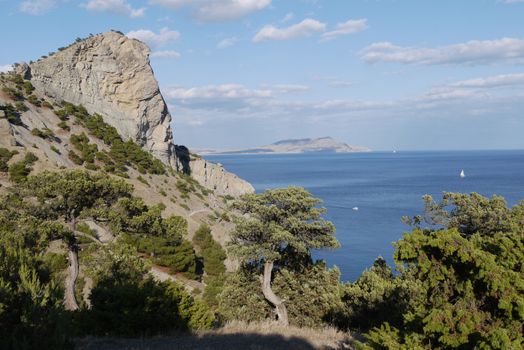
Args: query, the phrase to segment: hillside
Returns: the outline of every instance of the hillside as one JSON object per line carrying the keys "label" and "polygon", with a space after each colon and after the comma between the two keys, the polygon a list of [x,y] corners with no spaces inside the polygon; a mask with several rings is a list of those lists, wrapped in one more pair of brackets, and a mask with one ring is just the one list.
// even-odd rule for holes
{"label": "hillside", "polygon": [[317,138],[291,139],[278,141],[269,145],[245,149],[239,149],[217,150],[209,149],[195,150],[200,154],[273,154],[322,152],[339,153],[370,152],[369,148],[361,146],[353,146],[343,142],[338,141],[330,137]]}
{"label": "hillside", "polygon": [[[206,330],[217,324],[218,295],[224,287],[226,275],[238,269],[238,261],[226,255],[225,246],[234,227],[233,220],[239,214],[230,207],[234,199],[255,191],[249,183],[190,152],[187,147],[175,144],[171,128],[171,117],[149,64],[149,48],[142,43],[116,32],[109,32],[82,39],[34,62],[17,64],[14,71],[0,75],[0,258],[5,263],[0,271],[0,307],[0,324],[7,327],[0,334],[0,348],[33,348],[35,344],[44,349],[69,348],[72,337],[113,335],[126,336],[169,334],[174,330]],[[311,349],[337,348],[348,339],[345,333],[330,330],[314,332],[269,323],[261,326],[244,324],[200,333],[198,338],[188,333],[178,339],[189,346],[199,339],[203,348],[244,348],[260,341],[261,348],[297,347]],[[80,347],[114,348],[103,340],[77,341]],[[174,340],[166,338],[160,343],[168,347]],[[117,348],[127,347],[125,340]]]}
{"label": "hillside", "polygon": [[[223,245],[232,226],[228,213],[228,202],[235,196],[254,191],[251,185],[216,165],[188,152],[186,147],[174,145],[170,124],[171,117],[162,97],[148,61],[148,47],[136,40],[129,39],[116,32],[108,32],[79,41],[51,56],[30,64],[20,63],[15,72],[0,75],[0,150],[10,156],[2,159],[3,168],[0,172],[0,194],[9,194],[15,176],[6,171],[15,164],[23,164],[29,153],[35,158],[23,168],[24,177],[50,171],[81,170],[102,171],[108,176],[123,180],[133,186],[133,195],[142,199],[146,205],[153,206],[162,204],[162,217],[178,216],[187,221],[188,232],[186,239],[190,242],[194,232],[203,224],[209,225],[214,239]],[[96,231],[98,243],[105,244],[113,240],[110,229],[102,223],[86,220],[87,224]],[[152,272],[160,279],[176,279],[174,272],[154,266]],[[189,290],[197,288],[203,290],[201,282],[187,280],[180,276]],[[80,277],[88,287],[91,283],[84,275],[83,260],[79,261]],[[90,294],[87,288],[82,294]]]}

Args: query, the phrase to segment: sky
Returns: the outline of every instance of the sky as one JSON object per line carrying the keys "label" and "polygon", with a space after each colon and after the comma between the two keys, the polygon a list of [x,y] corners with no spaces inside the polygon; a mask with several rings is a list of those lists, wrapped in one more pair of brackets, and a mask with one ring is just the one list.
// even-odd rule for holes
{"label": "sky", "polygon": [[350,144],[367,146],[375,150],[429,150],[524,149],[524,0],[212,0],[0,0],[0,70],[6,70],[14,62],[34,60],[72,42],[77,38],[114,29],[147,43],[151,49],[151,64],[172,116],[175,142],[193,148],[239,148],[260,146],[283,139],[330,136]]}

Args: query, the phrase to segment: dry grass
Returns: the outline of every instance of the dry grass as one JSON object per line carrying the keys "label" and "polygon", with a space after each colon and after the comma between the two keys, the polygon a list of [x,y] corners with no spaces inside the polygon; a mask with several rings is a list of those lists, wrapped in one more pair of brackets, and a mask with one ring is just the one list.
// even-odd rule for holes
{"label": "dry grass", "polygon": [[153,350],[187,350],[191,349],[208,350],[267,350],[293,349],[302,350],[327,350],[352,349],[349,345],[350,335],[339,331],[333,328],[311,329],[312,328],[284,327],[275,322],[248,323],[240,322],[231,322],[220,328],[215,330],[199,332],[193,335],[185,334],[174,336],[167,336],[144,339],[114,339],[87,338],[77,341],[77,349],[84,350]]}
{"label": "dry grass", "polygon": [[278,323],[269,321],[253,323],[247,323],[238,321],[234,321],[228,323],[218,330],[210,331],[209,334],[240,334],[279,335],[286,339],[300,338],[306,340],[316,349],[337,349],[341,348],[341,344],[346,343],[350,338],[350,334],[342,332],[333,327],[327,327],[319,329],[305,328],[301,328],[293,326],[284,327]]}

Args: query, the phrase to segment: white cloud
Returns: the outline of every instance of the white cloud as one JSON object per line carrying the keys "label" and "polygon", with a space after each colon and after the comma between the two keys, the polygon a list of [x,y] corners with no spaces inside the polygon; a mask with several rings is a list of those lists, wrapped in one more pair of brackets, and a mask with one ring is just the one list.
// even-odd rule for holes
{"label": "white cloud", "polygon": [[217,44],[217,48],[219,49],[223,49],[235,45],[238,40],[236,37],[230,37],[232,38],[227,38],[222,40]]}
{"label": "white cloud", "polygon": [[162,51],[156,51],[150,54],[151,57],[160,58],[177,58],[181,57],[181,54],[176,51],[172,50],[166,50]]}
{"label": "white cloud", "polygon": [[20,11],[33,15],[40,15],[47,12],[52,9],[57,5],[58,0],[27,0],[21,2],[19,6]]}
{"label": "white cloud", "polygon": [[224,21],[236,19],[243,17],[257,11],[263,10],[271,4],[271,0],[150,0],[150,3],[163,6],[175,10],[179,9],[186,6],[191,8],[195,17],[199,20],[204,21]]}
{"label": "white cloud", "polygon": [[11,65],[0,65],[0,73],[5,73],[10,71],[13,70],[13,66]]}
{"label": "white cloud", "polygon": [[158,34],[154,33],[153,31],[144,29],[140,29],[135,31],[131,31],[126,34],[127,37],[137,39],[146,43],[151,47],[155,47],[162,46],[176,40],[180,37],[180,33],[177,31],[170,30],[167,28],[162,28]]}
{"label": "white cloud", "polygon": [[189,120],[196,118],[205,123],[209,121],[225,123],[243,119],[260,120],[264,119],[297,121],[297,115],[302,122],[329,121],[341,121],[350,118],[381,118],[386,120],[432,118],[443,116],[451,117],[488,115],[495,116],[505,112],[509,116],[519,115],[524,102],[524,94],[517,89],[511,89],[512,86],[524,84],[524,74],[517,73],[452,82],[448,84],[434,87],[423,93],[389,101],[375,100],[334,99],[318,100],[287,98],[287,94],[308,90],[307,86],[287,84],[262,86],[258,88],[250,88],[240,84],[229,84],[192,87],[173,87],[164,89],[166,99],[170,101],[176,111],[178,118]]}
{"label": "white cloud", "polygon": [[519,85],[524,85],[524,73],[516,73],[514,74],[507,74],[494,76],[483,78],[479,78],[467,80],[459,81],[451,85],[456,87],[471,88],[494,88]]}
{"label": "white cloud", "polygon": [[360,51],[359,56],[365,61],[369,63],[382,62],[395,62],[407,64],[422,64],[427,65],[450,64],[459,64],[472,65],[502,63],[509,63],[524,64],[524,40],[513,38],[503,38],[498,40],[471,41],[464,43],[433,48],[404,47],[395,45],[389,42],[382,42],[372,44]]}
{"label": "white cloud", "polygon": [[145,14],[145,8],[140,8],[136,9],[134,8],[124,0],[91,0],[86,3],[80,5],[90,11],[105,12],[110,12],[114,13],[128,16],[132,18],[141,17]]}
{"label": "white cloud", "polygon": [[329,86],[333,87],[342,88],[352,86],[353,84],[351,81],[343,80],[333,76],[323,76],[315,75],[310,77],[311,80],[318,81],[325,81]]}
{"label": "white cloud", "polygon": [[171,87],[164,90],[167,97],[169,98],[181,100],[226,99],[264,98],[268,98],[272,95],[272,91],[269,89],[250,89],[240,84],[223,84],[221,85],[210,85],[190,88],[176,87]]}
{"label": "white cloud", "polygon": [[294,14],[292,13],[287,13],[281,20],[280,22],[283,23],[285,23],[289,21],[294,18]]}
{"label": "white cloud", "polygon": [[285,28],[278,28],[271,25],[267,25],[262,28],[253,38],[253,42],[259,42],[271,40],[286,40],[303,37],[307,37],[313,35],[314,33],[325,32],[326,24],[313,19],[307,18],[301,22],[290,26]]}
{"label": "white cloud", "polygon": [[277,84],[269,87],[275,92],[278,93],[286,93],[303,92],[309,90],[310,88],[309,86],[297,84]]}
{"label": "white cloud", "polygon": [[342,23],[338,23],[336,29],[332,31],[325,32],[322,36],[323,40],[330,40],[334,39],[339,36],[347,35],[356,33],[364,30],[368,28],[367,19],[352,20],[351,19]]}

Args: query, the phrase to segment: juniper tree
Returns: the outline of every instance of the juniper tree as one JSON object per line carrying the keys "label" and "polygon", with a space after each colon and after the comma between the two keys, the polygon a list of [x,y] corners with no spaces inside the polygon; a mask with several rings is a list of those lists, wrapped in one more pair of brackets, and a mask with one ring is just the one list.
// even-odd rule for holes
{"label": "juniper tree", "polygon": [[[50,215],[64,220],[72,232],[76,233],[76,223],[79,216],[84,212],[96,206],[110,206],[120,198],[130,196],[132,187],[121,180],[117,180],[102,174],[94,174],[84,171],[75,170],[58,173],[45,172],[29,177],[23,185],[27,196],[36,196],[43,211],[47,211]],[[79,308],[74,293],[74,286],[78,273],[78,256],[74,238],[69,242],[70,277],[66,279],[66,307],[74,310]]]}
{"label": "juniper tree", "polygon": [[[325,208],[318,207],[321,201],[301,187],[290,187],[283,189],[268,190],[261,194],[250,194],[242,196],[233,206],[245,216],[238,219],[229,244],[229,251],[243,263],[259,266],[263,272],[260,277],[262,292],[266,300],[273,306],[279,322],[286,325],[289,323],[286,305],[274,292],[271,285],[274,268],[287,267],[301,261],[300,257],[310,257],[311,249],[335,248],[340,245],[334,236],[335,228],[331,222],[324,220],[321,215],[325,213]],[[290,260],[290,256],[297,257]]]}

